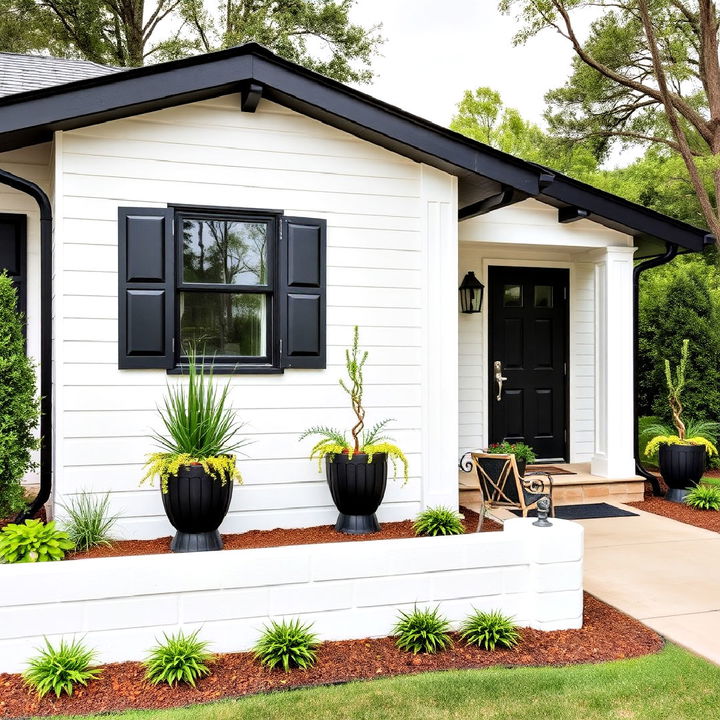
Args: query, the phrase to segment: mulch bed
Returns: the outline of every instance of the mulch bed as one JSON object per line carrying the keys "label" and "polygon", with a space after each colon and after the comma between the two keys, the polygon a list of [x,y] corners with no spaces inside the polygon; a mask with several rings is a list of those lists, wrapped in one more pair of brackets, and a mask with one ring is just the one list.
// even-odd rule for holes
{"label": "mulch bed", "polygon": [[[44,505],[33,517],[33,519],[40,519],[44,522],[48,521],[47,520],[46,511]],[[0,530],[7,525],[14,522],[16,515],[8,517],[0,518]]]}
{"label": "mulch bed", "polygon": [[414,655],[397,650],[392,638],[368,639],[353,641],[325,642],[319,647],[317,666],[307,671],[294,670],[289,673],[261,668],[248,653],[220,655],[212,666],[212,675],[200,681],[196,688],[184,687],[152,686],[143,680],[143,667],[135,661],[108,665],[100,677],[85,688],[80,688],[71,696],[37,698],[24,684],[20,675],[0,674],[0,717],[12,717],[86,714],[134,709],[155,709],[176,707],[271,691],[438,670],[526,666],[565,665],[630,658],[658,652],[663,646],[662,638],[646,627],[586,593],[583,629],[546,632],[523,629],[521,645],[514,649],[489,652],[457,642],[451,650],[435,655]]}
{"label": "mulch bed", "polygon": [[[331,525],[305,528],[287,529],[280,528],[266,531],[254,530],[239,534],[229,534],[223,535],[224,548],[229,550],[323,543],[354,542],[415,537],[413,521],[408,521],[384,523],[380,532],[369,535],[352,536],[336,532]],[[164,537],[151,540],[136,540],[118,541],[107,547],[97,547],[85,552],[69,553],[65,559],[77,559],[170,553],[171,537]],[[465,517],[463,523],[467,533],[475,532],[479,515],[468,508],[461,507],[461,511]],[[502,525],[486,518],[483,524],[482,532],[493,532],[502,530]]]}
{"label": "mulch bed", "polygon": [[[692,508],[682,503],[670,502],[661,497],[654,496],[649,482],[646,483],[644,499],[642,502],[626,503],[628,505],[644,511],[660,515],[684,523],[720,533],[720,512],[708,510],[700,510]],[[708,471],[704,475],[714,477],[720,477],[720,473],[716,471]],[[665,487],[661,479],[661,486]]]}

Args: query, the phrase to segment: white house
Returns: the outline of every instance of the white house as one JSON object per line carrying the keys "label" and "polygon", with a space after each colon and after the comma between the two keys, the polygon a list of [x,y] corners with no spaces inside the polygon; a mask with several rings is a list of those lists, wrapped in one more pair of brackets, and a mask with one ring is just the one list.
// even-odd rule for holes
{"label": "white house", "polygon": [[[233,401],[253,442],[241,464],[245,484],[236,490],[224,531],[329,523],[335,515],[327,485],[297,437],[309,424],[351,425],[350,409],[337,382],[355,324],[370,355],[366,376],[368,420],[392,417],[393,436],[410,458],[409,484],[390,483],[380,520],[411,518],[424,505],[458,505],[458,454],[502,438],[523,439],[551,463],[575,463],[598,482],[636,480],[633,446],[633,261],[704,248],[706,232],[473,141],[280,58],[260,46],[252,45],[124,72],[83,62],[0,54],[0,263],[16,278],[27,313],[28,352],[38,360],[44,411],[40,502],[51,492],[56,508],[75,492],[110,492],[126,537],[156,537],[171,533],[157,489],[138,486],[165,384],[181,381],[183,342],[200,337],[231,384]],[[457,287],[470,270],[486,287],[480,313],[460,314]],[[230,264],[221,242],[228,227],[245,239],[244,256]]]}

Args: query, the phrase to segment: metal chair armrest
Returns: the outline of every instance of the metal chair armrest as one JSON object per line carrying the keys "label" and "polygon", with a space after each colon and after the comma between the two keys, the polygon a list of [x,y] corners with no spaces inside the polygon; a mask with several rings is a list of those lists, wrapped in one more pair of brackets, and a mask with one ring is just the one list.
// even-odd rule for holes
{"label": "metal chair armrest", "polygon": [[[549,486],[549,494],[552,498],[553,484],[553,479],[551,474],[546,471],[533,471],[525,473],[522,479],[523,485],[526,486],[525,478],[532,476],[544,476]],[[546,483],[544,479],[540,484],[540,490],[536,489],[538,486],[536,480],[529,480],[526,488],[532,492],[538,492],[542,493],[545,492],[545,487]]]}

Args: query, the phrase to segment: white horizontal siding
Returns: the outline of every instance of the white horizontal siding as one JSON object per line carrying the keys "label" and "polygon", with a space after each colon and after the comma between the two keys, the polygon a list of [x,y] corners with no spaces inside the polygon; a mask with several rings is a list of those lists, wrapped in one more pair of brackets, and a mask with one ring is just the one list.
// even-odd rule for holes
{"label": "white horizontal siding", "polygon": [[[411,480],[406,487],[390,484],[384,511],[386,518],[410,517],[422,506],[422,421],[425,399],[423,387],[427,319],[424,290],[427,270],[426,192],[420,165],[264,100],[254,114],[240,112],[237,95],[62,133],[63,206],[60,281],[62,288],[62,397],[60,497],[83,490],[114,491],[113,507],[123,506],[125,532],[133,536],[151,536],[168,532],[157,489],[138,488],[144,456],[154,448],[147,434],[159,425],[156,410],[167,383],[183,382],[160,371],[118,371],[117,364],[117,207],[176,204],[283,209],[288,214],[326,218],[328,225],[328,368],[323,371],[287,371],[281,375],[246,375],[230,377],[232,402],[244,422],[251,443],[241,464],[246,484],[236,489],[229,519],[231,528],[269,527],[331,521],[333,513],[329,493],[316,465],[305,459],[312,442],[298,442],[298,434],[311,424],[324,423],[350,427],[353,418],[346,395],[337,385],[354,324],[361,325],[361,343],[370,352],[365,397],[369,424],[385,417],[394,418],[391,434],[409,456]],[[442,175],[443,200],[455,190],[455,179]],[[454,218],[447,216],[448,231],[454,233]]]}

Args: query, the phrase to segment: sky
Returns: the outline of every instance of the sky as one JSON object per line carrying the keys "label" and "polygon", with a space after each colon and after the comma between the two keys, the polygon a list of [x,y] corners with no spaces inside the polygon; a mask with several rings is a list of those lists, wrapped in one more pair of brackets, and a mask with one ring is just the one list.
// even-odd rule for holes
{"label": "sky", "polygon": [[512,38],[517,26],[513,18],[501,15],[497,9],[497,0],[357,0],[352,19],[365,25],[383,24],[382,34],[387,39],[373,65],[377,75],[372,85],[361,88],[379,98],[442,125],[448,125],[464,90],[487,85],[500,92],[506,105],[517,108],[526,119],[542,124],[545,92],[564,83],[570,72],[571,51],[566,41],[554,32],[546,31],[523,46],[513,47]]}

